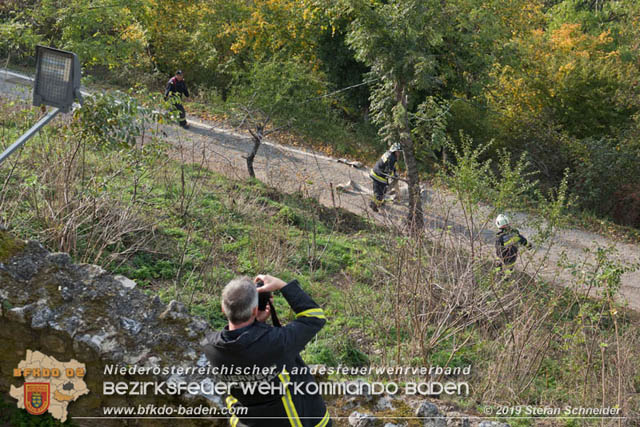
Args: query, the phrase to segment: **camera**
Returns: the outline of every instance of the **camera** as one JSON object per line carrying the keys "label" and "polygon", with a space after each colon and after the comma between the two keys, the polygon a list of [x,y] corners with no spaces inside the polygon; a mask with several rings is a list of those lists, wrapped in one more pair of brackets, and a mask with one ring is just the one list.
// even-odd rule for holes
{"label": "camera", "polygon": [[[271,292],[260,292],[262,293],[258,293],[259,299],[258,303],[258,307],[259,311],[264,311],[266,308],[268,303],[269,303],[271,296]],[[260,280],[256,283],[257,288],[264,286],[264,282]]]}

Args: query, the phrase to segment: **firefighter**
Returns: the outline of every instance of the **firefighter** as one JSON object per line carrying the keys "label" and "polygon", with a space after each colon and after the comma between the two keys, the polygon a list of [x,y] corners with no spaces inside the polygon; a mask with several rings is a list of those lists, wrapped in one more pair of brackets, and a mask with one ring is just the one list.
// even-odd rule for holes
{"label": "firefighter", "polygon": [[396,166],[398,158],[398,153],[402,151],[401,143],[394,143],[389,150],[385,152],[370,171],[370,176],[373,182],[373,199],[370,203],[370,206],[373,211],[377,212],[384,202],[384,197],[390,183],[390,179],[394,179],[397,177]]}
{"label": "firefighter", "polygon": [[[324,427],[332,425],[325,403],[312,376],[300,355],[306,344],[319,332],[326,322],[324,312],[300,286],[296,280],[288,283],[270,275],[258,275],[253,281],[247,277],[236,278],[227,284],[223,290],[221,299],[222,309],[229,322],[224,329],[209,336],[204,351],[212,367],[217,368],[216,382],[228,384],[231,388],[226,403],[232,414],[233,408],[246,407],[246,413],[231,416],[230,425],[235,427],[241,423],[248,426],[301,427]],[[295,319],[283,327],[274,327],[265,323],[270,314],[271,306],[266,304],[265,310],[259,311],[259,293],[279,291],[295,313]],[[264,283],[260,288],[255,287],[258,282]],[[255,386],[251,391],[250,387],[253,382]]]}
{"label": "firefighter", "polygon": [[518,250],[518,246],[532,247],[531,246],[525,237],[519,233],[517,229],[511,227],[509,216],[502,214],[497,216],[495,222],[496,226],[499,230],[496,235],[496,240],[495,244],[496,250],[496,254],[500,262],[500,265],[509,266],[513,265],[517,258]]}
{"label": "firefighter", "polygon": [[183,96],[189,97],[189,92],[183,77],[182,71],[178,70],[172,78],[168,82],[166,88],[164,97],[165,101],[171,96],[176,96],[176,98],[172,101],[174,109],[178,110],[180,119],[179,122],[180,126],[186,129],[189,127],[186,120],[186,112],[181,102]]}

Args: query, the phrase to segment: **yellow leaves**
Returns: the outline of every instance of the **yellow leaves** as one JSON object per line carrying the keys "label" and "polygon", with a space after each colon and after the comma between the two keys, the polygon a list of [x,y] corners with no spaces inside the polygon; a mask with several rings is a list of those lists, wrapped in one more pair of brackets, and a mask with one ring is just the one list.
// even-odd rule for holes
{"label": "yellow leaves", "polygon": [[244,11],[244,13],[237,16],[237,20],[228,23],[223,33],[228,38],[232,40],[230,49],[235,55],[243,51],[250,51],[261,57],[282,49],[287,49],[308,58],[312,58],[319,24],[314,23],[322,11],[311,2],[296,0],[254,0]]}
{"label": "yellow leaves", "polygon": [[611,37],[611,35],[610,30],[607,30],[603,32],[598,36],[598,41],[602,44],[608,44],[613,42],[613,37]]}
{"label": "yellow leaves", "polygon": [[569,50],[573,49],[581,43],[586,36],[580,30],[580,24],[566,23],[551,33],[551,47],[555,49],[560,49]]}
{"label": "yellow leaves", "polygon": [[143,28],[137,23],[128,25],[122,32],[121,35],[121,40],[142,41],[145,39],[145,33]]}
{"label": "yellow leaves", "polygon": [[576,55],[585,58],[591,57],[591,54],[597,54],[606,55],[607,46],[614,42],[609,30],[602,32],[597,36],[593,36],[583,32],[581,28],[580,24],[563,24],[561,27],[552,32],[550,42],[548,47],[554,51],[563,51],[565,52],[574,51]]}
{"label": "yellow leaves", "polygon": [[559,73],[564,74],[568,73],[574,70],[575,68],[575,63],[572,61],[568,63],[561,66],[560,67],[558,71]]}

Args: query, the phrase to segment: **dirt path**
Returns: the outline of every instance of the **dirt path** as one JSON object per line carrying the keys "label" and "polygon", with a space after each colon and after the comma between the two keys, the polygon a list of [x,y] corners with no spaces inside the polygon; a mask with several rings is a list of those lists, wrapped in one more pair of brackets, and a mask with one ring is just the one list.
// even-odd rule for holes
{"label": "dirt path", "polygon": [[[266,142],[260,148],[254,165],[258,179],[269,185],[288,192],[297,191],[318,199],[327,206],[340,207],[393,227],[401,227],[406,214],[406,203],[390,204],[380,213],[374,213],[368,208],[371,192],[371,183],[366,167],[359,169],[317,153]],[[177,126],[162,126],[167,141],[174,145],[176,157],[190,162],[203,163],[209,168],[235,178],[247,178],[245,155],[251,150],[252,143],[249,137],[214,123],[207,123],[188,117],[191,127],[185,130]],[[518,259],[518,268],[533,273],[539,268],[544,279],[557,285],[572,286],[570,273],[557,265],[564,253],[568,260],[579,265],[586,261],[593,261],[593,256],[585,254],[584,250],[612,246],[616,248],[618,260],[625,263],[640,262],[640,245],[620,243],[596,234],[575,229],[565,229],[558,232],[551,247],[541,246],[532,251],[527,251]],[[462,211],[453,197],[443,190],[426,187],[424,193],[425,221],[427,225],[427,232],[435,238],[441,235],[441,230],[451,227],[453,237],[458,243],[468,245],[469,235]],[[630,307],[640,311],[640,271],[623,274],[620,300],[628,302]],[[15,74],[6,75],[0,70],[0,96],[30,97],[30,88],[23,86],[31,82]],[[484,207],[477,222],[486,226],[478,231],[478,239],[481,244],[483,253],[489,257],[493,256],[494,229],[491,208]],[[535,237],[535,229],[526,225],[530,222],[525,214],[515,214],[513,219],[518,229],[531,240]],[[348,183],[347,191],[336,191],[336,185]]]}

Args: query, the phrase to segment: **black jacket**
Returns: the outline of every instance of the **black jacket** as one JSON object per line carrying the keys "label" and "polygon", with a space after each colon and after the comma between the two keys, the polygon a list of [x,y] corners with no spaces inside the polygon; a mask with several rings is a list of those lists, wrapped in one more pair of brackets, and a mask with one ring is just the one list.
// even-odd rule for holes
{"label": "black jacket", "polygon": [[388,178],[396,175],[396,167],[397,157],[395,152],[387,151],[382,156],[376,163],[374,167],[370,173],[370,177],[373,179],[383,183],[388,184]]}
{"label": "black jacket", "polygon": [[528,246],[528,242],[526,238],[520,234],[518,230],[509,228],[510,229],[504,229],[499,231],[496,236],[496,240],[495,244],[497,256],[501,259],[504,264],[510,265],[516,262],[518,250],[518,245]]}
{"label": "black jacket", "polygon": [[174,75],[168,82],[165,91],[164,99],[166,100],[170,95],[176,93],[180,95],[180,96],[185,95],[183,96],[189,97],[189,93],[186,84],[184,80],[178,80]]}
{"label": "black jacket", "polygon": [[[294,280],[281,289],[282,294],[296,314],[295,320],[282,327],[276,327],[257,321],[251,325],[231,331],[226,327],[222,330],[211,335],[204,351],[212,367],[222,367],[240,369],[257,367],[266,368],[266,372],[257,373],[249,371],[219,373],[214,380],[218,382],[256,384],[267,382],[279,387],[275,393],[260,394],[257,389],[252,392],[243,391],[241,386],[233,387],[226,401],[228,407],[238,404],[248,408],[248,413],[240,417],[239,421],[248,426],[272,426],[323,427],[332,425],[321,394],[306,394],[305,384],[316,382],[310,373],[300,371],[308,369],[302,359],[299,353],[324,325],[326,321],[323,310],[302,290],[298,282]],[[232,426],[238,425],[238,417],[233,416],[230,421]],[[296,393],[294,384],[300,384],[302,393]],[[312,392],[318,388],[313,386]],[[266,417],[280,417],[275,419]]]}

